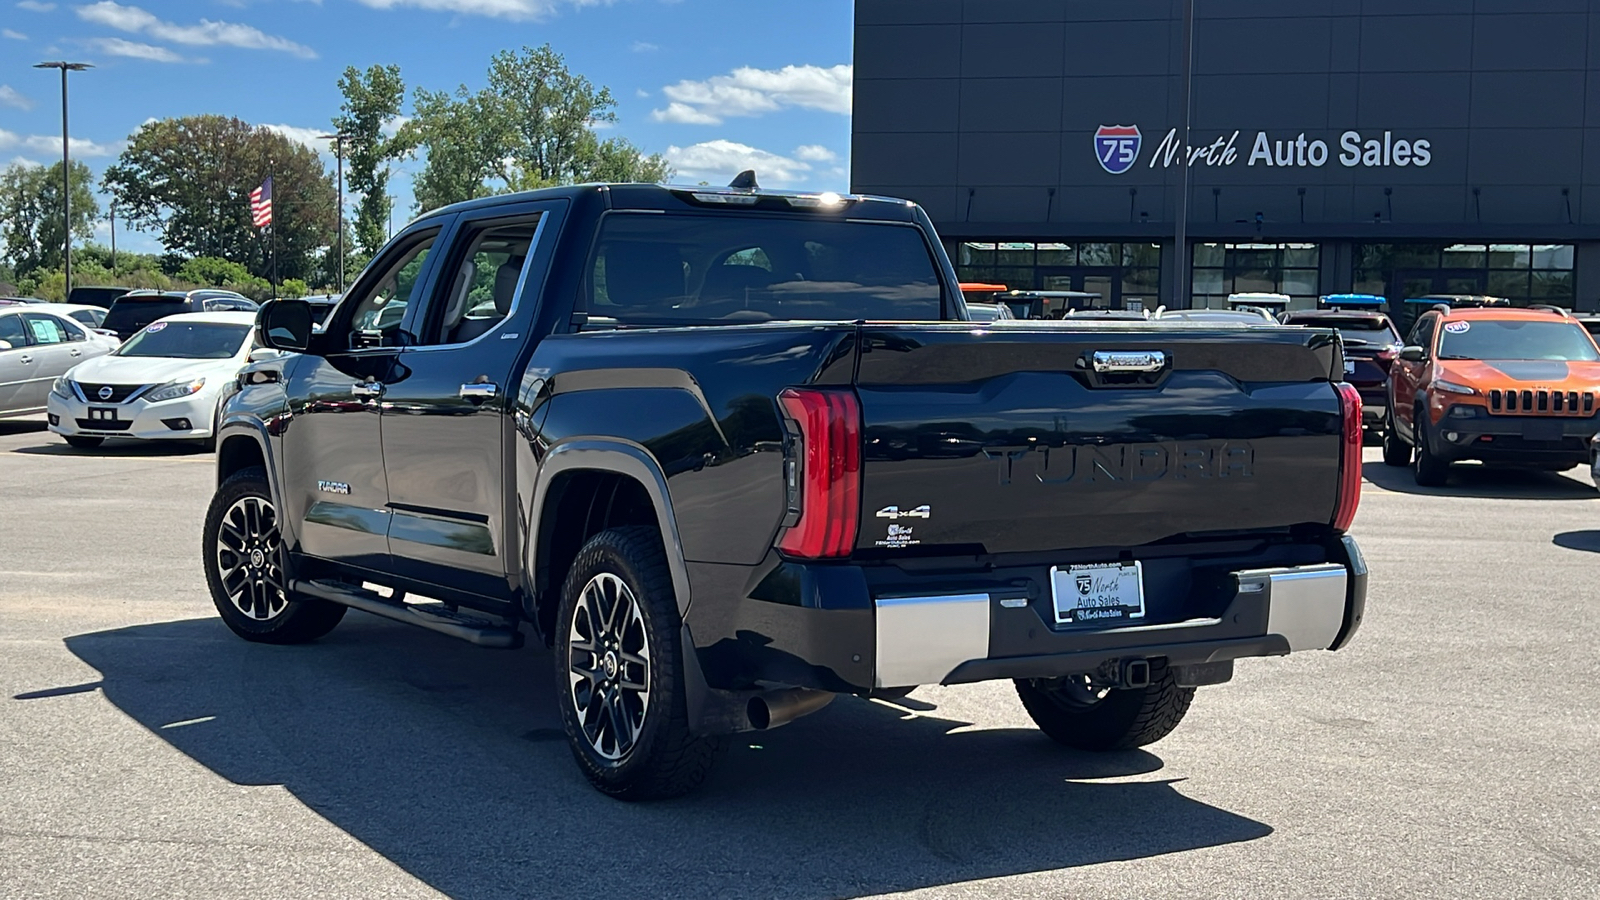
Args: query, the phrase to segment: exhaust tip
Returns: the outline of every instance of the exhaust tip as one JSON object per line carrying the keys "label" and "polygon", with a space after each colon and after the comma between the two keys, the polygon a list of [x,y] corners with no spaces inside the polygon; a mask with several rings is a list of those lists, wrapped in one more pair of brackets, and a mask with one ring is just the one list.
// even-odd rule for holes
{"label": "exhaust tip", "polygon": [[752,727],[757,730],[767,730],[771,724],[771,710],[763,697],[752,697],[747,704],[747,717]]}

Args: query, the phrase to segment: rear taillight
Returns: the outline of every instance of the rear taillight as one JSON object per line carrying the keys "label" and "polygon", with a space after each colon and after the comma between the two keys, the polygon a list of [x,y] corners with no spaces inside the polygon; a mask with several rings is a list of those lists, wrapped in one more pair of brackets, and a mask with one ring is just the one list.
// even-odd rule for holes
{"label": "rear taillight", "polygon": [[779,539],[779,549],[790,556],[813,559],[848,556],[858,536],[861,469],[861,414],[858,400],[851,390],[791,389],[783,391],[778,398],[784,414],[799,434],[788,459],[789,517],[791,523]]}
{"label": "rear taillight", "polygon": [[1336,385],[1340,400],[1342,421],[1341,432],[1340,482],[1336,505],[1331,524],[1336,531],[1343,532],[1348,530],[1356,514],[1361,497],[1363,436],[1362,427],[1362,402],[1357,389],[1349,383],[1342,382]]}

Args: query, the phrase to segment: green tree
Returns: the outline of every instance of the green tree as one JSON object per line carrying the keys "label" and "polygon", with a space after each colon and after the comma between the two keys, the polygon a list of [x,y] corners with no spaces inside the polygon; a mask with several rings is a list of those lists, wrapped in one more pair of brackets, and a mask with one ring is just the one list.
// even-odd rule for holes
{"label": "green tree", "polygon": [[332,120],[336,132],[345,135],[347,178],[350,188],[361,195],[355,226],[356,241],[367,255],[373,255],[386,242],[386,227],[392,203],[387,191],[389,175],[387,164],[403,156],[407,148],[405,141],[385,136],[384,127],[399,114],[405,91],[399,67],[374,65],[364,72],[355,67],[347,67],[339,82],[339,89],[344,98],[340,115]]}
{"label": "green tree", "polygon": [[660,155],[647,156],[623,138],[599,140],[594,129],[615,122],[615,101],[607,87],[597,87],[585,77],[571,72],[562,56],[548,46],[501,52],[492,57],[486,88],[472,93],[463,85],[454,94],[417,89],[414,98],[415,117],[402,131],[401,142],[427,151],[427,165],[414,185],[420,211],[497,192],[590,181],[661,181],[671,176],[671,169]]}
{"label": "green tree", "polygon": [[167,251],[185,257],[212,256],[242,264],[257,278],[271,273],[270,243],[252,224],[248,196],[269,174],[273,179],[273,224],[281,278],[303,278],[314,268],[319,251],[332,240],[336,226],[336,196],[333,181],[316,152],[264,127],[253,126],[233,117],[202,115],[152,121],[135,132],[115,165],[108,169],[103,180],[131,228],[158,232]]}
{"label": "green tree", "polygon": [[[63,265],[62,163],[46,167],[17,163],[0,170],[0,247],[19,281],[41,270],[61,269]],[[93,224],[99,214],[99,206],[92,191],[93,177],[88,167],[80,162],[73,162],[70,171],[71,209],[71,230],[74,238],[87,239],[93,235]]]}

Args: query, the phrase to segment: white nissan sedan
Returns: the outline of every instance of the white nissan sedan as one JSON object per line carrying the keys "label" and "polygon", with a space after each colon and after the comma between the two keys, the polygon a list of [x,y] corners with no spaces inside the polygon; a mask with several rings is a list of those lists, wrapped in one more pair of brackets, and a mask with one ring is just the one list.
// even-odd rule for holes
{"label": "white nissan sedan", "polygon": [[112,354],[80,364],[55,381],[48,398],[49,430],[63,436],[73,448],[91,449],[109,437],[154,440],[214,441],[217,414],[223,400],[232,393],[236,376],[250,357],[255,313],[244,312],[174,314],[146,326]]}

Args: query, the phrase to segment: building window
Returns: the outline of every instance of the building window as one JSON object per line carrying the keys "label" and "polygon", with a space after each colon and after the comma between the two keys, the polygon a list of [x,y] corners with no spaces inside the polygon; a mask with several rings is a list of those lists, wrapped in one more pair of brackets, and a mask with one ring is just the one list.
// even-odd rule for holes
{"label": "building window", "polygon": [[956,246],[955,263],[961,281],[1003,284],[1014,290],[1078,291],[1100,295],[1096,306],[1120,308],[1125,300],[1138,299],[1149,309],[1159,304],[1161,252],[1160,244],[1093,241],[1067,243],[1057,242],[1013,241],[982,242],[966,241]]}
{"label": "building window", "polygon": [[1393,303],[1430,294],[1487,294],[1511,299],[1514,303],[1548,303],[1571,308],[1574,300],[1574,245],[1567,244],[1360,244],[1355,246],[1355,291],[1387,296]]}
{"label": "building window", "polygon": [[1196,307],[1224,307],[1229,294],[1251,292],[1284,294],[1289,296],[1295,308],[1314,308],[1320,292],[1320,245],[1311,243],[1199,243],[1193,247],[1192,305]]}

